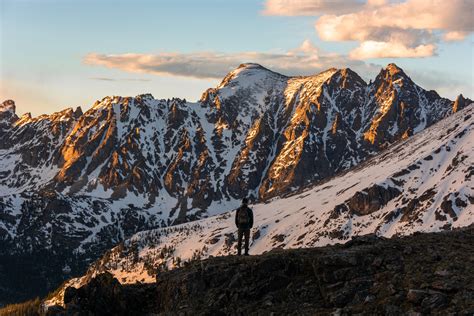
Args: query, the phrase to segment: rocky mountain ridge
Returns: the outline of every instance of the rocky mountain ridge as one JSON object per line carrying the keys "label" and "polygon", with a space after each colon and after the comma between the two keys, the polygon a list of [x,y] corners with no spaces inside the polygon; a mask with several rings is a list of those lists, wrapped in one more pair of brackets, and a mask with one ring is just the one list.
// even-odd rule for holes
{"label": "rocky mountain ridge", "polygon": [[[140,231],[207,217],[235,208],[243,196],[250,196],[253,201],[264,201],[333,176],[354,166],[393,143],[416,133],[470,104],[471,100],[460,97],[455,102],[439,97],[434,91],[427,91],[416,85],[397,65],[389,64],[370,85],[349,69],[331,69],[317,75],[305,77],[286,77],[254,64],[244,64],[228,74],[220,85],[205,92],[199,102],[193,103],[180,99],[158,100],[147,94],[134,97],[106,97],[84,112],[79,108],[33,118],[28,114],[16,116],[14,102],[6,101],[0,107],[0,260],[1,266],[11,266],[18,262],[32,262],[19,271],[0,272],[1,297],[18,297],[21,284],[30,284],[31,294],[49,289],[65,278],[82,273],[87,265],[112,246]],[[38,276],[33,282],[28,281],[33,274]],[[45,271],[38,275],[36,269]]]}
{"label": "rocky mountain ridge", "polygon": [[173,212],[167,217],[174,221],[185,221],[213,208],[213,203],[224,200],[230,201],[249,195],[256,199],[269,198],[348,169],[391,143],[420,131],[470,103],[461,96],[454,102],[441,98],[433,91],[426,91],[419,87],[397,65],[389,64],[369,86],[355,73],[349,69],[331,69],[314,76],[289,78],[254,64],[244,64],[227,75],[218,87],[207,90],[198,103],[190,103],[180,99],[156,100],[150,95],[142,95],[134,98],[106,97],[84,113],[79,107],[75,112],[71,109],[34,118],[27,114],[19,118],[14,113],[13,101],[5,102],[13,105],[13,111],[0,111],[10,115],[0,119],[5,130],[0,134],[2,153],[4,171],[0,182],[2,195],[49,190],[71,196],[84,195],[115,200],[136,198],[141,205],[154,205],[158,208],[170,208],[157,202],[162,196],[173,199]]}

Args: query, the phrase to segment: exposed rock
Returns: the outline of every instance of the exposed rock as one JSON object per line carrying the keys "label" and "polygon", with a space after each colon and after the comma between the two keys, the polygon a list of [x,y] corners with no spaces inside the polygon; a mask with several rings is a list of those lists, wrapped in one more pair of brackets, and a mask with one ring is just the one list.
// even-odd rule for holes
{"label": "exposed rock", "polygon": [[449,194],[443,198],[443,202],[441,204],[441,208],[444,212],[444,213],[449,215],[453,220],[457,220],[457,215],[453,208],[453,203],[451,199],[451,194]]}
{"label": "exposed rock", "polygon": [[373,186],[368,188],[363,191],[357,193],[346,202],[351,212],[356,215],[361,216],[370,214],[376,211],[386,204],[391,200],[401,194],[400,190],[394,187],[390,187],[390,186],[386,188],[378,185]]}
{"label": "exposed rock", "polygon": [[[50,314],[78,313],[93,314],[113,311],[116,315],[149,313],[161,315],[188,314],[218,315],[263,314],[297,314],[301,315],[330,314],[383,314],[388,315],[411,314],[454,314],[460,311],[467,314],[474,313],[474,260],[474,227],[442,233],[422,234],[405,238],[387,239],[367,238],[361,243],[357,242],[350,245],[308,249],[274,251],[260,256],[242,257],[217,257],[192,263],[183,268],[158,275],[156,284],[122,286],[108,274],[100,275],[81,288],[67,292],[66,312],[56,311]],[[456,286],[450,286],[450,275],[447,271],[455,268],[457,279]],[[438,259],[432,256],[432,247],[444,255]],[[436,267],[444,267],[446,272],[433,274]],[[435,285],[433,289],[423,288],[430,281]],[[409,253],[402,251],[408,246],[414,249]]]}

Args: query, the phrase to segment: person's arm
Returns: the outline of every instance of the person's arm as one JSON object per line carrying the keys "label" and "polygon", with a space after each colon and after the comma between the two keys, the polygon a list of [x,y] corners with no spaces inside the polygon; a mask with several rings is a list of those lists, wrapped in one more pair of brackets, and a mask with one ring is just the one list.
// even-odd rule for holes
{"label": "person's arm", "polygon": [[235,224],[238,228],[238,223],[237,218],[239,210],[238,208],[235,213]]}

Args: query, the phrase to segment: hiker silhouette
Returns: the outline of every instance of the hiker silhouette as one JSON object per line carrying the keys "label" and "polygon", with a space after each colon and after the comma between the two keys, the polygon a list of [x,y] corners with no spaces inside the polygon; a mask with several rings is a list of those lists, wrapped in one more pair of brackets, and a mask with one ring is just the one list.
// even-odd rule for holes
{"label": "hiker silhouette", "polygon": [[244,198],[242,201],[242,205],[237,209],[235,217],[235,223],[238,229],[238,244],[237,246],[238,250],[236,254],[241,255],[242,242],[242,238],[245,238],[245,255],[249,255],[248,251],[249,249],[249,244],[250,230],[253,225],[253,212],[248,206],[248,199]]}

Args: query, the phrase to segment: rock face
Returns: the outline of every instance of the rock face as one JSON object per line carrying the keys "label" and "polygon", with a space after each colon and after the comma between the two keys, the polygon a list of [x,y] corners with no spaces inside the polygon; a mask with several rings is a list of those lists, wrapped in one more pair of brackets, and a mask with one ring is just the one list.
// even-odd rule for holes
{"label": "rock face", "polygon": [[[59,259],[78,256],[80,264],[65,263],[55,275],[59,276],[62,269],[74,275],[101,255],[103,250],[139,231],[194,220],[235,208],[242,197],[248,196],[255,201],[263,201],[331,177],[352,167],[395,142],[411,135],[469,105],[471,101],[460,96],[454,103],[416,85],[401,69],[392,64],[382,70],[373,83],[367,84],[351,69],[330,69],[317,75],[306,77],[286,77],[254,64],[243,64],[225,77],[220,85],[204,92],[199,102],[191,103],[181,99],[157,100],[148,94],[131,97],[106,97],[84,112],[79,108],[33,118],[28,113],[18,118],[13,101],[5,101],[0,108],[0,256],[5,256],[4,263],[15,259],[10,256],[31,255],[31,262],[44,251]],[[58,281],[49,275],[38,285],[44,292]],[[0,280],[11,277],[0,273]],[[10,293],[0,297],[16,296]]]}
{"label": "rock face", "polygon": [[16,108],[15,104],[13,100],[7,100],[0,104],[0,133],[3,133],[10,129],[11,125],[16,121],[18,120],[18,118],[15,113],[16,109]]}
{"label": "rock face", "polygon": [[173,271],[161,273],[154,284],[137,285],[122,285],[109,274],[102,274],[93,279],[86,285],[78,289],[69,288],[65,300],[65,311],[57,308],[50,315],[79,313],[84,314],[102,314],[113,311],[114,315],[147,314],[169,315],[173,314],[226,315],[259,314],[297,314],[301,315],[330,314],[376,314],[389,315],[414,314],[446,314],[462,312],[467,315],[474,313],[474,226],[465,229],[441,233],[421,234],[403,238],[384,239],[369,235],[355,238],[345,244],[321,248],[273,251],[263,255],[247,257],[218,257],[189,263],[184,267]]}
{"label": "rock face", "polygon": [[384,188],[383,186],[375,185],[362,191],[356,192],[350,199],[346,201],[349,211],[356,215],[361,216],[370,214],[378,210],[384,206],[390,201],[401,194],[401,191],[395,187],[390,187]]}

